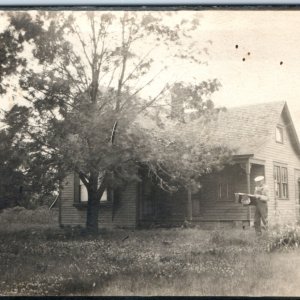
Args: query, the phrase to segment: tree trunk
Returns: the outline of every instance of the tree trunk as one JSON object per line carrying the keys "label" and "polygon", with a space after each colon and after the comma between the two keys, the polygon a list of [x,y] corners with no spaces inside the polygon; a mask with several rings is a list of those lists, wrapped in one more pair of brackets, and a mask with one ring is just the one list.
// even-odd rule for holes
{"label": "tree trunk", "polygon": [[86,223],[86,227],[87,231],[93,234],[98,232],[98,221],[100,204],[100,200],[98,192],[98,174],[92,174],[89,179],[88,196],[88,202]]}
{"label": "tree trunk", "polygon": [[98,233],[98,224],[99,216],[100,204],[100,200],[106,188],[106,183],[105,178],[102,182],[99,188],[98,187],[98,174],[90,178],[89,182],[88,195],[88,202],[86,224],[86,228],[88,232],[94,234]]}
{"label": "tree trunk", "polygon": [[90,188],[92,189],[88,191],[88,203],[86,221],[86,228],[88,232],[97,234],[96,233],[98,232],[98,219],[99,215],[100,201],[97,194],[97,191],[98,190]]}

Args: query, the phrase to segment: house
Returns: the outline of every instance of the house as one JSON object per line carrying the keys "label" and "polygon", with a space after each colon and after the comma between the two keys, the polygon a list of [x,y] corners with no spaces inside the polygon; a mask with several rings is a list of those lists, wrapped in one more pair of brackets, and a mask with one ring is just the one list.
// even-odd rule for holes
{"label": "house", "polygon": [[[255,207],[245,207],[235,202],[234,192],[241,192],[254,193],[254,178],[259,175],[263,175],[270,190],[269,213],[269,224],[284,223],[295,223],[299,218],[300,172],[300,147],[298,139],[286,102],[273,102],[233,108],[221,113],[217,121],[211,123],[213,131],[212,139],[236,148],[234,163],[225,167],[222,171],[203,176],[201,182],[202,187],[197,194],[193,194],[183,189],[173,194],[169,194],[159,188],[144,174],[142,182],[129,184],[124,190],[116,192],[110,191],[105,193],[100,202],[99,227],[135,227],[157,223],[164,224],[181,224],[185,220],[201,224],[233,224],[249,225],[253,220]],[[83,186],[76,175],[70,174],[65,180],[60,199],[60,225],[85,225],[87,195]]]}

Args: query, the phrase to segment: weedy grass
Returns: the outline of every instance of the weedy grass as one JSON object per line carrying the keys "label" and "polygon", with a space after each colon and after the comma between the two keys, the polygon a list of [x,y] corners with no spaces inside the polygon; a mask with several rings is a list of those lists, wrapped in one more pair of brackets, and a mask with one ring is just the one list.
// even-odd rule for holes
{"label": "weedy grass", "polygon": [[285,249],[285,250],[293,248],[298,248],[300,245],[300,227],[297,225],[286,224],[288,225],[274,227],[275,228],[270,232],[269,236],[268,247],[268,251],[272,252],[272,251]]}
{"label": "weedy grass", "polygon": [[49,210],[48,206],[42,206],[36,209],[26,209],[23,207],[16,206],[18,207],[8,208],[0,212],[0,221],[1,227],[0,229],[2,233],[9,232],[13,233],[19,231],[27,230],[27,229],[36,227],[38,228],[57,227],[58,219],[58,211],[55,209]]}
{"label": "weedy grass", "polygon": [[[86,236],[81,227],[60,229],[49,215],[48,222],[37,222],[38,218],[33,222],[24,222],[23,227],[15,227],[11,221],[9,228],[0,213],[0,235],[0,295],[105,295],[143,295],[147,296],[168,295],[188,295],[259,296],[298,296],[300,292],[300,271],[300,254],[295,242],[289,245],[271,247],[279,234],[277,229],[264,234],[262,238],[257,238],[252,229],[205,230],[198,228],[181,228],[138,230],[104,230],[96,237]],[[40,214],[46,214],[44,209]]]}

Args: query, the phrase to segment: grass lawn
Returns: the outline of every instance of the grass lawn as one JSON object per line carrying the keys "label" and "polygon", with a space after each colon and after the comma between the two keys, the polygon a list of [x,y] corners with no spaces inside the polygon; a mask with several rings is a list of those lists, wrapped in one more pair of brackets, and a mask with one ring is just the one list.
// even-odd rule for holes
{"label": "grass lawn", "polygon": [[0,295],[196,295],[241,295],[300,296],[300,253],[298,249],[285,251],[266,252],[268,237],[256,238],[252,229],[244,230],[237,229],[215,230],[187,229],[158,229],[130,231],[126,230],[102,231],[98,237],[88,237],[80,235],[80,230],[62,229],[48,225],[19,224],[15,223],[8,226],[0,226]]}

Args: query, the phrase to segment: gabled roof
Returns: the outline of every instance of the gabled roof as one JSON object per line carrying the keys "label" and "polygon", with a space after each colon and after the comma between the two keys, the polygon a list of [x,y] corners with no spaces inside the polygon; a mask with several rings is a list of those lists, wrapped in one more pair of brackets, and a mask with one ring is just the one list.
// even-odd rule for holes
{"label": "gabled roof", "polygon": [[257,149],[272,135],[274,134],[276,126],[282,113],[287,123],[287,128],[296,151],[300,153],[299,141],[289,112],[285,102],[281,101],[282,102],[273,102],[230,108],[226,111],[220,113],[216,122],[211,122],[211,137],[215,142],[222,143],[237,149],[237,155],[249,155],[254,154]]}

